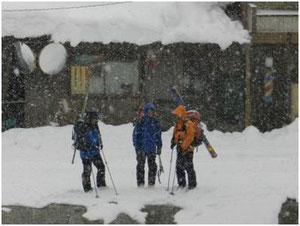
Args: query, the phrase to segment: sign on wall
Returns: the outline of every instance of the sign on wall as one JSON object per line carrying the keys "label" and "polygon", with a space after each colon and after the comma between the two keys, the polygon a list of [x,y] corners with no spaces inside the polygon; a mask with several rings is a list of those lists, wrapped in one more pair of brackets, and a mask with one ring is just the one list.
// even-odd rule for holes
{"label": "sign on wall", "polygon": [[86,90],[88,78],[88,68],[85,66],[71,66],[71,93],[74,94],[86,94]]}

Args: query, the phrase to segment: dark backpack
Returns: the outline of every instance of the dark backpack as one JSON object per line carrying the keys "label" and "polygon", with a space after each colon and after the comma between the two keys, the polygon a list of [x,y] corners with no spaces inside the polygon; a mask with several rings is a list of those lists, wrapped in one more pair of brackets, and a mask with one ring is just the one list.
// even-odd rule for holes
{"label": "dark backpack", "polygon": [[85,132],[84,130],[85,126],[84,125],[84,121],[80,120],[78,120],[74,125],[72,133],[72,139],[74,142],[74,144],[76,148],[80,148],[81,143],[80,141],[83,136]]}

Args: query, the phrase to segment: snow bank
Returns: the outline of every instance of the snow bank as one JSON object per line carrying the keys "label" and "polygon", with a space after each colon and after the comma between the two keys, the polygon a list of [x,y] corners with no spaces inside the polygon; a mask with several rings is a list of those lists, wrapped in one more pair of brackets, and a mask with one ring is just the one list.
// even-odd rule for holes
{"label": "snow bank", "polygon": [[231,21],[217,3],[193,2],[167,2],[163,3],[155,2],[124,2],[120,4],[94,7],[58,10],[30,11],[5,11],[16,9],[34,9],[87,6],[103,4],[109,3],[77,2],[70,2],[66,3],[60,2],[51,3],[47,2],[4,2],[2,5],[2,36],[12,35],[19,38],[40,36],[46,34],[51,35],[54,42],[63,42],[70,41],[74,47],[81,41],[88,42],[102,42],[105,44],[112,42],[128,42],[143,45],[155,42],[160,41],[164,44],[179,42],[204,43],[218,43],[222,49],[226,48],[233,42],[237,42],[242,43],[249,42],[249,34],[238,21]]}
{"label": "snow bank", "polygon": [[[139,211],[146,204],[171,204],[184,208],[175,215],[175,219],[179,224],[208,223],[222,224],[227,223],[276,224],[281,204],[287,197],[298,198],[298,119],[288,126],[268,133],[261,134],[253,127],[249,127],[241,133],[224,133],[217,131],[206,131],[206,135],[213,145],[219,155],[216,159],[212,159],[203,145],[199,149],[195,154],[194,161],[198,183],[198,187],[191,191],[175,191],[175,197],[166,192],[171,151],[169,147],[172,134],[172,130],[163,133],[163,141],[162,160],[165,171],[161,176],[162,184],[157,183],[155,187],[139,189],[136,186],[135,169],[136,165],[135,154],[131,143],[132,124],[113,126],[99,123],[103,138],[105,155],[119,194],[116,197],[108,173],[106,177],[109,188],[99,190],[99,199],[95,199],[95,193],[83,193],[81,183],[82,164],[77,154],[74,165],[71,164],[72,153],[71,144],[71,134],[72,126],[58,127],[44,127],[28,129],[12,129],[2,133],[2,205],[23,205],[35,207],[42,207],[52,203],[64,203],[82,205],[87,206],[87,212],[84,216],[91,220],[102,219],[107,223],[115,219],[120,212],[124,212],[140,222],[145,222],[145,213]],[[109,202],[118,201],[117,205]],[[172,165],[172,174],[175,169]]]}

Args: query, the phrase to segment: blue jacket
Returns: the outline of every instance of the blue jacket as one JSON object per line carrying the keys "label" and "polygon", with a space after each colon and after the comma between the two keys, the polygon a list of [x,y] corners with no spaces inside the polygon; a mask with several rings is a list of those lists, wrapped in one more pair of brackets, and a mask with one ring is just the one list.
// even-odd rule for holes
{"label": "blue jacket", "polygon": [[100,132],[98,126],[99,125],[94,126],[89,124],[85,122],[79,122],[74,126],[72,138],[75,142],[74,141],[75,146],[80,152],[80,157],[83,158],[96,156],[100,152],[99,148],[100,142],[99,135],[100,137]]}
{"label": "blue jacket", "polygon": [[146,104],[145,107],[144,111],[144,115],[140,122],[136,124],[134,128],[133,135],[133,144],[135,148],[135,150],[140,150],[147,154],[151,153],[156,152],[156,149],[160,149],[162,146],[161,131],[161,127],[159,123],[155,118],[147,116],[147,113],[150,108],[154,108],[155,107],[151,104]]}

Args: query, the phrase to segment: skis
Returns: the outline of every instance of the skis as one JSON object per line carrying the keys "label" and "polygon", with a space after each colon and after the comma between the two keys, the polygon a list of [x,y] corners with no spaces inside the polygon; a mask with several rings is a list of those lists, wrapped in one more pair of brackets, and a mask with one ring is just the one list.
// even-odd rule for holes
{"label": "skis", "polygon": [[[88,74],[87,80],[86,91],[84,100],[81,114],[79,121],[82,121],[83,123],[84,117],[84,116],[86,108],[89,95],[90,80],[91,76],[91,75]],[[74,164],[74,162],[76,154],[76,149],[77,151],[75,144],[76,138],[75,136],[74,145],[73,143],[74,149],[73,155],[72,159],[71,164]]]}
{"label": "skis", "polygon": [[[178,104],[181,105],[185,106],[187,110],[189,110],[191,109],[183,100],[175,86],[170,88],[171,95]],[[203,130],[201,129],[202,130],[203,138],[203,142],[205,145],[205,146],[212,158],[216,158],[217,156],[217,154],[212,146],[205,135]]]}
{"label": "skis", "polygon": [[217,154],[214,149],[209,142],[205,135],[203,133],[203,143],[205,144],[206,148],[210,154],[212,158],[216,158],[217,156]]}

